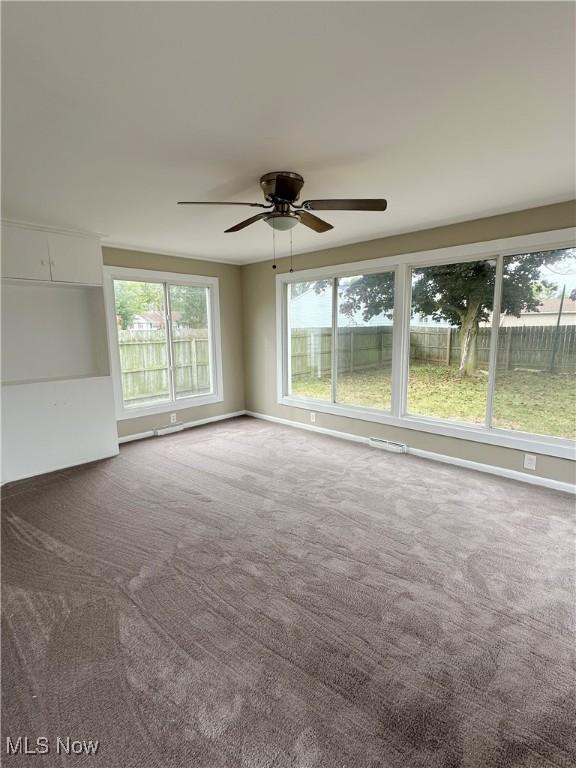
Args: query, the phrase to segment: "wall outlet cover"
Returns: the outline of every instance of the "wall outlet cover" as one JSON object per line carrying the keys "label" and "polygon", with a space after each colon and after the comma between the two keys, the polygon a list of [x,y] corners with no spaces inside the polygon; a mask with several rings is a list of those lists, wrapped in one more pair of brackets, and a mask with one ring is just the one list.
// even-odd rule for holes
{"label": "wall outlet cover", "polygon": [[524,468],[530,470],[536,470],[536,456],[531,454],[524,454]]}
{"label": "wall outlet cover", "polygon": [[316,423],[316,413],[314,412],[310,412],[310,422],[312,423]]}
{"label": "wall outlet cover", "polygon": [[170,422],[171,424],[175,424],[177,421],[177,414],[175,413],[171,413],[170,416]]}

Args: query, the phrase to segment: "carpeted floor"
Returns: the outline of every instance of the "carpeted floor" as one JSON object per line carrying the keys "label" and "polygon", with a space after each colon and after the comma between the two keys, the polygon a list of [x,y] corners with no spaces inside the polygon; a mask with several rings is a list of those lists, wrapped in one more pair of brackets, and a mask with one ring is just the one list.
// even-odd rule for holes
{"label": "carpeted floor", "polygon": [[[123,446],[119,458],[12,485],[5,490],[3,506],[3,765],[10,766],[101,766],[105,768],[497,768],[576,766],[575,551],[574,500],[567,495],[277,425],[243,418]],[[6,756],[6,736],[50,737],[50,752],[47,756]],[[97,756],[58,756],[56,737],[100,741]]]}

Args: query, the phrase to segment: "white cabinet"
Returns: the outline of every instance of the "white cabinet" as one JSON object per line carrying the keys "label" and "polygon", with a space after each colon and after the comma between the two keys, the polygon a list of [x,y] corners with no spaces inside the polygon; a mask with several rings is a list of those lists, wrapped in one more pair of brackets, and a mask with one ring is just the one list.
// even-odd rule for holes
{"label": "white cabinet", "polygon": [[102,257],[100,245],[98,241],[90,238],[74,237],[66,235],[49,233],[48,242],[52,280],[60,282],[70,282],[88,284],[102,284]]}
{"label": "white cabinet", "polygon": [[102,256],[99,240],[93,237],[88,237],[58,233],[8,224],[2,224],[2,277],[19,279],[36,280],[59,283],[72,283],[88,285],[102,285]]}
{"label": "white cabinet", "polygon": [[2,277],[40,280],[51,280],[51,276],[47,235],[44,231],[16,227],[2,226]]}

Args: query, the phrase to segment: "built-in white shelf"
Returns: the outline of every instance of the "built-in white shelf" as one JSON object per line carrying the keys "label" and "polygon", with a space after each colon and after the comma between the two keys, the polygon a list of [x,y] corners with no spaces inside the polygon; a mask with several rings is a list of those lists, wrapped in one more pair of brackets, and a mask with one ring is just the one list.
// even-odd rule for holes
{"label": "built-in white shelf", "polygon": [[2,223],[2,448],[2,482],[11,481],[115,455],[118,451],[118,445],[102,283],[102,256],[99,242],[96,238]]}
{"label": "built-in white shelf", "polygon": [[2,376],[5,381],[34,381],[110,375],[103,292],[99,287],[76,286],[39,285],[32,281],[22,282],[2,281]]}
{"label": "built-in white shelf", "polygon": [[100,376],[76,375],[78,376],[60,377],[51,377],[35,379],[9,380],[2,380],[1,386],[18,386],[24,384],[35,384],[59,382],[71,381],[75,381],[98,378],[109,378],[106,376]]}

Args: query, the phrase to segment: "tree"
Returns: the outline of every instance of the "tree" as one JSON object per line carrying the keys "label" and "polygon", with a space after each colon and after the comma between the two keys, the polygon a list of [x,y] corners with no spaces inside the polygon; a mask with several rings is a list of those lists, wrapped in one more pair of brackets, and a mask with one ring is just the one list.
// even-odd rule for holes
{"label": "tree", "polygon": [[[446,321],[459,329],[461,355],[459,372],[467,376],[475,371],[477,339],[480,323],[489,320],[493,307],[495,276],[496,269],[493,261],[483,260],[413,269],[412,302],[413,313]],[[540,271],[542,266],[555,263],[575,254],[575,250],[558,249],[550,251],[529,253],[505,260],[503,276],[502,313],[517,316],[523,311],[537,311],[543,297],[556,286],[541,277]],[[365,321],[381,314],[391,315],[393,304],[393,273],[386,273],[378,275],[366,275],[351,283],[341,296],[340,311],[350,316],[360,310]]]}
{"label": "tree", "polygon": [[120,321],[120,327],[124,329],[128,328],[135,317],[145,311],[152,310],[158,310],[163,311],[163,294],[162,287],[156,284],[134,281],[125,281],[115,281],[114,286],[116,313]]}
{"label": "tree", "polygon": [[194,328],[206,328],[208,323],[207,316],[207,289],[199,286],[170,286],[170,302],[172,313],[179,312],[180,314],[178,321],[184,325]]}

